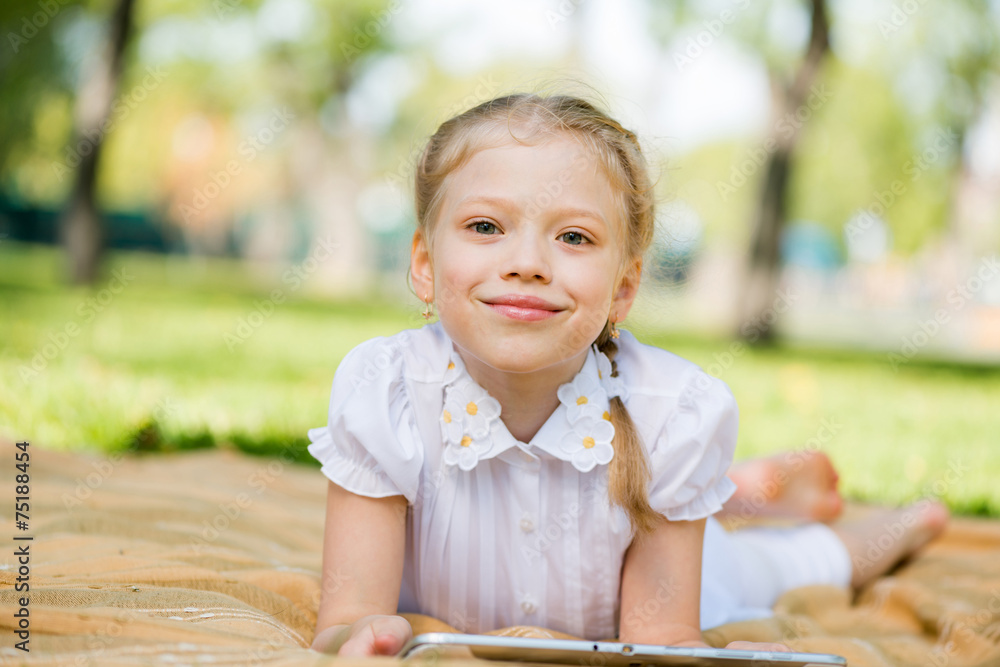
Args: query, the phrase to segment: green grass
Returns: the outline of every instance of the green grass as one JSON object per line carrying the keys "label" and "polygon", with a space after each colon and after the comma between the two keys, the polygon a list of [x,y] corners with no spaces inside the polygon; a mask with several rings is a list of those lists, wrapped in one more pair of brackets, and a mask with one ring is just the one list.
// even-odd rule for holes
{"label": "green grass", "polygon": [[[69,288],[61,280],[62,257],[51,248],[0,243],[0,434],[52,448],[107,451],[130,448],[155,451],[222,445],[262,454],[286,449],[305,461],[306,429],[325,423],[330,381],[342,355],[363,340],[420,325],[419,306],[376,297],[354,302],[331,301],[320,295],[321,275],[313,276],[301,290],[240,262],[121,253],[108,257],[108,271],[121,270],[128,281],[116,295],[117,282],[104,280],[94,288]],[[729,383],[742,409],[738,457],[820,445],[836,462],[847,496],[895,504],[923,495],[938,495],[959,513],[1000,515],[1000,447],[996,447],[1000,388],[1000,369],[913,361],[894,372],[882,355],[782,347],[746,350],[722,364],[732,342],[648,331],[640,320],[632,325],[644,341],[665,347],[708,368]],[[242,342],[233,343],[241,320],[247,321],[275,288],[286,298]],[[69,324],[79,329],[62,340]]]}

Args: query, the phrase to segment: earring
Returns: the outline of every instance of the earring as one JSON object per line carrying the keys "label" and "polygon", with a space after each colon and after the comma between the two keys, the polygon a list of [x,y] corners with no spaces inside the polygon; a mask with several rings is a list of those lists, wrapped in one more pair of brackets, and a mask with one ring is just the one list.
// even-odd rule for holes
{"label": "earring", "polygon": [[616,318],[612,318],[610,321],[611,328],[609,333],[612,339],[619,339],[620,333],[616,325]]}
{"label": "earring", "polygon": [[428,300],[426,294],[424,298],[425,306],[422,315],[425,320],[430,320],[434,315],[432,301]]}

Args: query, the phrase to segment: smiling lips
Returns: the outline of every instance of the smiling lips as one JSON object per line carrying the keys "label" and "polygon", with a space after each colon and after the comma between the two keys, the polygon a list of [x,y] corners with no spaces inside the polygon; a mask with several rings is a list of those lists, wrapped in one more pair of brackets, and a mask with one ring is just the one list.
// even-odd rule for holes
{"label": "smiling lips", "polygon": [[512,319],[527,321],[536,321],[546,319],[555,315],[563,310],[557,306],[540,298],[525,295],[509,294],[494,299],[484,300],[484,303],[497,312]]}

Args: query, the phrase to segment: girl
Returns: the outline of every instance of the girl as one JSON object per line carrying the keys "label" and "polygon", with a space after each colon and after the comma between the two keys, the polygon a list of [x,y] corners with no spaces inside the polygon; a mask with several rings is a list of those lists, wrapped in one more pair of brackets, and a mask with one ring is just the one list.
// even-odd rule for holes
{"label": "girl", "polygon": [[[717,523],[710,528],[705,591],[701,587],[706,518],[720,510],[735,488],[726,475],[736,442],[737,409],[725,384],[668,352],[642,344],[616,326],[628,313],[638,289],[643,255],[653,236],[653,191],[635,135],[584,101],[564,96],[512,95],[486,102],[444,123],[429,141],[416,170],[417,229],[412,247],[410,276],[428,316],[435,305],[440,322],[360,345],[347,355],[335,375],[327,427],[310,431],[311,451],[330,480],[324,552],[323,591],[313,648],[343,655],[395,654],[412,633],[401,612],[421,612],[473,633],[514,625],[542,626],[580,637],[702,647],[700,628],[752,614],[759,600],[744,601],[728,545]],[[805,560],[818,553],[820,574],[846,584],[851,575],[850,551],[826,528],[797,541]],[[760,568],[773,568],[764,546],[751,549]],[[780,645],[736,642],[737,648],[780,649]]]}

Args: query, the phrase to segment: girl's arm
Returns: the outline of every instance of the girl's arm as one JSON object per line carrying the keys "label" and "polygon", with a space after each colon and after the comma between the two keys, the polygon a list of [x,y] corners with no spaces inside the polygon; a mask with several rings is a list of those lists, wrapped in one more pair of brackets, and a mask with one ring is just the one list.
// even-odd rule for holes
{"label": "girl's arm", "polygon": [[343,655],[395,655],[412,634],[409,624],[396,614],[404,562],[406,501],[403,496],[372,498],[355,495],[330,481],[325,524],[321,599],[317,619],[317,629],[312,648],[318,651]]}
{"label": "girl's arm", "polygon": [[705,519],[694,521],[669,521],[664,519],[651,534],[635,537],[625,556],[621,582],[621,610],[619,639],[624,642],[681,646],[707,646],[702,640],[700,629],[700,603],[701,567]]}
{"label": "girl's arm", "polygon": [[[705,519],[694,521],[669,521],[665,519],[651,534],[636,538],[627,551],[622,573],[621,594],[620,641],[627,642],[692,647],[706,647],[700,632],[700,605],[701,571]],[[726,646],[731,649],[788,652],[789,648],[783,644],[736,641]]]}

